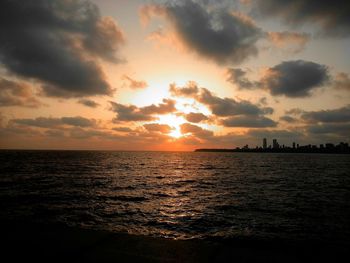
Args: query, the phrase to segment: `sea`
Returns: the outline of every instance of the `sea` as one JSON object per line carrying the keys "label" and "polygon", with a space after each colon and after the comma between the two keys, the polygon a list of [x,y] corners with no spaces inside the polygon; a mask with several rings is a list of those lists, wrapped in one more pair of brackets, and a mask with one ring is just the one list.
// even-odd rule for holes
{"label": "sea", "polygon": [[350,242],[350,155],[323,154],[203,152],[139,152],[117,151],[31,151],[1,150],[0,157],[0,220],[19,220],[27,222],[51,224],[60,224],[76,227],[176,239],[235,238],[259,238],[268,239],[279,238],[291,240],[319,240],[343,242]]}

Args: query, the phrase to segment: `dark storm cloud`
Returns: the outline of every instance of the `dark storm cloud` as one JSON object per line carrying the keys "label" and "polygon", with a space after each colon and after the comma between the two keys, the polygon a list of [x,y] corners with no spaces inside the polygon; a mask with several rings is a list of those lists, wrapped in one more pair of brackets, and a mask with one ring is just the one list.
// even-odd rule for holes
{"label": "dark storm cloud", "polygon": [[312,62],[301,60],[294,61],[286,61],[279,64],[273,67],[268,69],[261,81],[261,85],[265,88],[270,91],[271,95],[283,95],[289,97],[306,97],[311,95],[311,91],[316,88],[320,87],[326,84],[329,79],[328,70],[326,66],[322,65]]}
{"label": "dark storm cloud", "polygon": [[62,124],[62,122],[60,118],[50,118],[42,117],[38,117],[34,119],[14,119],[10,121],[13,122],[17,124],[28,126],[32,126],[36,127],[47,128],[58,126]]}
{"label": "dark storm cloud", "polygon": [[1,127],[0,130],[0,140],[6,140],[11,137],[16,136],[22,137],[22,136],[26,138],[36,136],[41,134],[38,130],[29,128],[30,127],[23,126],[19,126],[7,125],[9,126]]}
{"label": "dark storm cloud", "polygon": [[158,132],[167,134],[171,132],[172,130],[172,129],[169,125],[163,124],[154,123],[150,123],[148,124],[144,124],[143,126],[147,131],[154,132]]}
{"label": "dark storm cloud", "polygon": [[40,101],[36,99],[29,85],[23,82],[16,82],[11,80],[5,79],[0,77],[0,107],[15,106],[27,107],[31,108],[35,108],[39,107],[43,105]]}
{"label": "dark storm cloud", "polygon": [[95,121],[93,120],[78,116],[74,117],[62,117],[61,120],[63,123],[64,124],[73,126],[84,127],[90,127],[95,125]]}
{"label": "dark storm cloud", "polygon": [[[229,127],[272,127],[276,126],[276,122],[262,115],[271,114],[275,111],[270,107],[261,107],[246,100],[237,100],[230,98],[221,98],[215,95],[206,88],[198,88],[195,82],[190,82],[188,87],[177,87],[173,84],[170,88],[170,92],[175,96],[184,97],[189,97],[194,99],[202,104],[206,105],[211,111],[213,115],[213,120],[216,119],[217,123]],[[222,117],[230,117],[232,118],[220,119]]]}
{"label": "dark storm cloud", "polygon": [[226,127],[246,127],[253,128],[270,127],[274,127],[278,124],[276,122],[268,118],[261,116],[234,116],[236,117],[231,117],[224,119],[220,121],[220,124]]}
{"label": "dark storm cloud", "polygon": [[305,23],[311,23],[318,26],[323,34],[334,36],[350,36],[350,3],[345,0],[334,0],[332,1],[326,0],[255,0],[253,2],[255,12],[265,17],[271,17],[275,18],[276,16],[281,17],[283,21],[292,26],[296,26]]}
{"label": "dark storm cloud", "polygon": [[92,100],[88,99],[82,99],[77,102],[88,107],[95,108],[96,108],[101,104],[99,104]]}
{"label": "dark storm cloud", "polygon": [[197,113],[191,112],[189,113],[184,115],[185,119],[190,122],[194,123],[198,123],[202,121],[208,120],[208,117],[201,113]]}
{"label": "dark storm cloud", "polygon": [[171,95],[181,97],[194,97],[198,94],[199,90],[199,89],[196,82],[192,81],[191,81],[184,87],[176,87],[176,85],[175,84],[171,84],[169,90],[171,94]]}
{"label": "dark storm cloud", "polygon": [[344,137],[349,140],[350,136],[350,123],[321,123],[323,124],[310,125],[307,129],[309,133],[316,134],[330,134],[338,136]]}
{"label": "dark storm cloud", "polygon": [[131,132],[135,131],[128,127],[115,127],[113,128],[111,129],[118,132],[128,133]]}
{"label": "dark storm cloud", "polygon": [[112,106],[111,110],[117,113],[117,117],[113,121],[148,121],[157,119],[152,115],[159,115],[171,113],[176,111],[175,104],[174,100],[167,99],[163,99],[163,103],[157,105],[153,104],[148,106],[138,108],[137,106],[133,105],[125,105],[113,102],[111,102],[111,106]]}
{"label": "dark storm cloud", "polygon": [[[283,95],[290,98],[311,96],[311,91],[317,88],[319,88],[331,82],[331,77],[327,66],[308,61],[300,60],[296,60],[294,61],[285,61],[273,67],[266,69],[259,81],[250,80],[247,76],[247,72],[239,68],[231,68],[227,69],[227,74],[228,76],[227,81],[236,85],[240,89],[256,89],[260,88],[268,90],[273,96]],[[339,74],[333,84],[334,85],[342,88],[346,88],[348,80],[346,74]]]}
{"label": "dark storm cloud", "polygon": [[68,117],[56,118],[38,117],[34,119],[14,119],[10,121],[13,123],[19,124],[21,125],[38,127],[43,128],[49,128],[56,127],[64,125],[74,126],[81,127],[90,127],[95,126],[96,123],[95,120],[88,119],[80,116],[75,116],[77,117]]}
{"label": "dark storm cloud", "polygon": [[176,103],[174,100],[168,99],[163,99],[163,103],[161,103],[157,105],[153,104],[149,106],[147,106],[140,108],[140,110],[142,113],[150,115],[155,114],[166,114],[171,113],[176,111],[175,104]]}
{"label": "dark storm cloud", "polygon": [[205,139],[211,138],[214,134],[212,131],[204,129],[196,125],[195,125],[188,123],[184,123],[180,125],[180,127],[181,133],[185,135],[187,134],[191,134],[193,136],[198,138]]}
{"label": "dark storm cloud", "polygon": [[287,115],[284,115],[280,117],[280,120],[290,123],[293,123],[297,121],[297,119]]}
{"label": "dark storm cloud", "polygon": [[144,20],[148,20],[153,16],[162,16],[168,19],[173,26],[179,38],[187,47],[203,57],[211,59],[220,64],[229,63],[237,64],[252,56],[256,55],[258,52],[256,45],[257,40],[263,36],[262,31],[248,18],[231,12],[227,9],[219,8],[210,8],[204,4],[193,1],[170,1],[163,5],[147,5],[142,8],[140,13]]}
{"label": "dark storm cloud", "polygon": [[124,40],[122,32],[110,18],[101,17],[98,7],[88,1],[74,0],[70,1],[48,0],[27,1],[13,0],[3,0],[0,5],[0,61],[5,68],[11,72],[23,77],[33,78],[42,82],[43,94],[48,96],[75,97],[111,94],[112,90],[106,80],[101,68],[96,62],[98,58],[116,62],[120,60],[115,53]]}
{"label": "dark storm cloud", "polygon": [[323,140],[329,140],[333,141],[346,139],[348,141],[350,132],[350,105],[349,105],[335,109],[328,110],[310,111],[305,111],[298,108],[286,111],[287,114],[292,114],[296,116],[300,116],[300,119],[305,125],[303,129],[310,135],[326,136]]}
{"label": "dark storm cloud", "polygon": [[320,122],[329,123],[346,122],[350,122],[350,105],[344,107],[332,110],[328,110],[312,111],[302,113],[301,118],[306,121],[309,122]]}
{"label": "dark storm cloud", "polygon": [[[239,101],[229,98],[221,98],[214,95],[208,90],[204,88],[202,88],[201,92],[197,99],[200,102],[208,106],[211,110],[214,115],[223,117],[227,116],[244,115],[255,115],[264,114],[265,110],[250,102],[245,100]],[[267,110],[270,111],[271,107]]]}
{"label": "dark storm cloud", "polygon": [[236,84],[239,89],[253,89],[258,88],[260,84],[258,82],[250,81],[246,76],[247,72],[239,68],[230,68],[226,70],[228,71],[227,72],[228,78],[227,76],[227,81],[233,83],[231,84]]}
{"label": "dark storm cloud", "polygon": [[125,122],[132,121],[148,121],[155,120],[156,118],[150,115],[145,114],[142,112],[140,110],[137,106],[131,105],[125,105],[113,102],[111,102],[112,107],[112,111],[116,112],[117,116],[114,120],[115,122],[120,121],[127,121]]}

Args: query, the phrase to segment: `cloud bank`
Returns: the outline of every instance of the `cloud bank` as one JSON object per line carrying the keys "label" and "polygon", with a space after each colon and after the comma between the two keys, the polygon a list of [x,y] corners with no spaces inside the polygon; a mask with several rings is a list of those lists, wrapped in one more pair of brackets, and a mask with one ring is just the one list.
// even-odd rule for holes
{"label": "cloud bank", "polygon": [[348,1],[338,0],[329,1],[327,0],[283,0],[285,1],[277,0],[252,0],[254,12],[264,17],[279,17],[287,24],[293,27],[306,23],[316,25],[322,34],[330,36],[342,37],[346,37],[350,35],[350,5]]}
{"label": "cloud bank", "polygon": [[[227,127],[274,127],[278,124],[269,118],[265,117],[264,115],[272,114],[275,111],[270,107],[263,107],[246,100],[236,100],[232,98],[222,98],[217,96],[205,88],[198,88],[195,82],[189,82],[187,87],[177,87],[173,85],[170,86],[170,93],[174,96],[185,97],[189,97],[194,99],[198,102],[208,107],[213,115],[211,119],[216,120],[217,124]],[[199,122],[205,119],[205,115],[199,113],[191,116],[192,118],[192,122]]]}
{"label": "cloud bank", "polygon": [[126,122],[143,121],[149,121],[157,119],[155,115],[159,115],[171,113],[176,111],[175,105],[175,101],[170,99],[163,99],[163,103],[157,105],[153,104],[148,106],[142,107],[138,107],[134,105],[125,105],[113,102],[111,102],[111,110],[118,114],[114,120],[115,122],[122,121]]}
{"label": "cloud bank", "polygon": [[96,125],[96,121],[92,119],[88,119],[80,116],[76,116],[74,117],[63,117],[59,118],[45,117],[38,117],[34,119],[13,119],[12,122],[22,125],[29,126],[44,128],[48,128],[59,127],[64,125],[80,127],[92,127]]}
{"label": "cloud bank", "polygon": [[6,79],[0,77],[0,107],[18,106],[23,107],[33,108],[37,108],[43,105],[34,95],[30,86],[23,82],[19,82]]}
{"label": "cloud bank", "polygon": [[329,79],[328,70],[326,66],[318,64],[313,62],[301,60],[297,60],[293,61],[285,61],[273,67],[268,69],[264,76],[262,80],[262,84],[265,88],[269,90],[272,95],[283,95],[289,97],[306,97],[311,95],[311,91],[317,88],[321,87],[326,84]]}
{"label": "cloud bank", "polygon": [[[312,91],[316,89],[324,86],[330,82],[331,78],[328,67],[324,65],[309,61],[301,60],[292,60],[290,61],[284,61],[270,68],[266,69],[259,81],[251,81],[246,76],[247,72],[239,68],[230,68],[227,70],[228,76],[227,80],[233,84],[237,85],[238,89],[256,89],[261,88],[269,91],[272,96],[284,96],[292,98],[303,97],[308,97],[312,95]],[[344,84],[343,78],[342,81],[339,85]]]}
{"label": "cloud bank", "polygon": [[10,72],[24,78],[34,79],[42,83],[43,94],[48,96],[65,97],[80,97],[96,95],[110,95],[113,90],[108,83],[99,63],[98,60],[105,60],[118,63],[122,60],[117,53],[120,47],[124,42],[124,36],[121,30],[110,17],[101,17],[97,6],[88,1],[70,0],[72,1],[48,0],[27,1],[13,0],[6,0],[1,2],[0,15],[0,62]]}
{"label": "cloud bank", "polygon": [[205,58],[210,59],[220,64],[224,64],[229,63],[234,64],[238,64],[251,57],[257,55],[258,51],[255,43],[263,36],[261,29],[256,26],[250,19],[241,14],[237,14],[221,8],[208,8],[208,6],[192,0],[186,1],[168,2],[164,4],[152,4],[143,6],[140,12],[142,20],[146,23],[154,16],[160,16],[165,18],[172,26],[181,42],[190,50]]}

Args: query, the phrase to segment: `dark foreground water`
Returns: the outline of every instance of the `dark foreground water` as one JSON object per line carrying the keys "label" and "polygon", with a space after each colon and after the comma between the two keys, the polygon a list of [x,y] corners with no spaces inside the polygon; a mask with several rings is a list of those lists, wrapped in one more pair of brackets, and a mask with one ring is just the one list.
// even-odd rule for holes
{"label": "dark foreground water", "polygon": [[334,240],[338,242],[350,242],[350,155],[249,153],[147,152],[46,151],[0,151],[0,220],[21,220],[33,222],[58,223],[82,227],[137,234],[178,238],[234,237],[271,238]]}

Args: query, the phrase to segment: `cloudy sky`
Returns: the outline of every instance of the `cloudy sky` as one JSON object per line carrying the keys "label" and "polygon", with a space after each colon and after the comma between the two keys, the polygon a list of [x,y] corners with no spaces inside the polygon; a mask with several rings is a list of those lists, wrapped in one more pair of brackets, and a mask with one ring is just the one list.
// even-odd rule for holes
{"label": "cloudy sky", "polygon": [[0,4],[0,148],[35,149],[165,150],[189,150],[206,147],[220,147],[231,148],[247,144],[251,147],[261,146],[263,137],[267,137],[269,145],[275,137],[282,144],[290,145],[294,142],[301,144],[349,141],[350,137],[350,5],[347,1],[305,0],[172,0],[94,0],[89,1],[67,0],[3,0]]}

